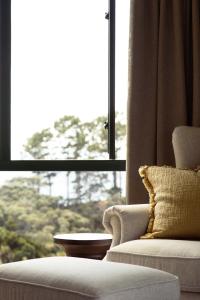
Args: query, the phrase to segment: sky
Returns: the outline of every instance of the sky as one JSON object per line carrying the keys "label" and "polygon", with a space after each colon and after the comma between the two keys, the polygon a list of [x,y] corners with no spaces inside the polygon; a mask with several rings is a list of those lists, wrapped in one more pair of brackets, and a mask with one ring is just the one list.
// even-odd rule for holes
{"label": "sky", "polygon": [[[108,0],[12,0],[12,57],[11,82],[12,136],[12,159],[21,159],[22,146],[33,133],[53,125],[53,122],[66,114],[78,116],[85,121],[91,120],[100,115],[107,115],[107,82],[108,32],[107,21],[104,16],[108,8]],[[116,0],[117,13],[116,34],[116,110],[125,113],[127,96],[127,65],[128,43],[128,0]]]}
{"label": "sky", "polygon": [[[11,159],[23,159],[23,146],[34,133],[48,127],[52,126],[54,122],[65,115],[74,115],[79,117],[84,121],[90,121],[100,115],[107,115],[108,77],[107,73],[108,55],[108,22],[105,18],[105,14],[108,10],[108,0],[12,0],[12,29],[11,73]],[[126,114],[127,86],[128,39],[129,11],[129,0],[116,0],[116,110],[124,113],[124,119]]]}

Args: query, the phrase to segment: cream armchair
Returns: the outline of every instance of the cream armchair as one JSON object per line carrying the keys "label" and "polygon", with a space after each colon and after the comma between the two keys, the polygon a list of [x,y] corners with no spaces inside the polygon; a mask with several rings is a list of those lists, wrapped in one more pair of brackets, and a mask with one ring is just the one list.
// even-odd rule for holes
{"label": "cream armchair", "polygon": [[149,215],[149,204],[137,204],[135,205],[117,205],[109,208],[105,211],[103,221],[104,226],[108,232],[112,233],[113,237],[111,248],[125,242],[138,239],[145,231],[148,223]]}
{"label": "cream armchair", "polygon": [[[120,262],[146,266],[163,270],[178,276],[181,284],[181,300],[200,299],[200,241],[182,240],[157,239],[142,240],[138,238],[145,233],[148,222],[149,212],[149,204],[138,204],[136,205],[117,205],[109,208],[104,212],[103,222],[104,226],[109,233],[113,234],[113,241],[111,247],[108,251],[105,259],[109,261]],[[181,168],[194,168],[200,165],[200,128],[182,126],[174,130],[172,139],[175,155],[176,165]]]}

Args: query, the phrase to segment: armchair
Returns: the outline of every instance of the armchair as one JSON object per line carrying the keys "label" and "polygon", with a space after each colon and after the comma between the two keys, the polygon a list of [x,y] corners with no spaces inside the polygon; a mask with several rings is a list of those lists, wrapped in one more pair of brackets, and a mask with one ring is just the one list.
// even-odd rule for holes
{"label": "armchair", "polygon": [[[113,234],[113,241],[110,248],[107,253],[105,259],[109,261],[127,263],[151,267],[169,272],[178,276],[181,284],[181,300],[191,300],[200,299],[200,241],[163,239],[139,239],[139,237],[145,233],[148,222],[149,214],[149,204],[138,204],[136,205],[117,205],[109,208],[104,212],[103,222],[104,226],[109,233]],[[196,168],[200,163],[200,128],[182,126],[176,128],[173,133],[172,140],[175,156],[176,166],[180,168]]]}

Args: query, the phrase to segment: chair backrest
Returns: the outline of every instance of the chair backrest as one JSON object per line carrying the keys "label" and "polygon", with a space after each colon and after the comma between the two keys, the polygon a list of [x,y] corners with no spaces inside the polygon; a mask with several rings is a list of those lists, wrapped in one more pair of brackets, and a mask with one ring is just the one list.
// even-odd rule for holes
{"label": "chair backrest", "polygon": [[172,135],[172,141],[174,152],[175,157],[176,167],[181,168],[185,168],[194,169],[200,166],[200,128],[198,127],[182,126],[175,128]]}

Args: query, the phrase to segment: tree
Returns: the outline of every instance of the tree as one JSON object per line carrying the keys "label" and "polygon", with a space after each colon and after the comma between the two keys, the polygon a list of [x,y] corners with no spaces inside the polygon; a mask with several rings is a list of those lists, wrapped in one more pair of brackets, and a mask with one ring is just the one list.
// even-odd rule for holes
{"label": "tree", "polygon": [[2,227],[0,227],[0,259],[1,263],[7,263],[9,262],[22,260],[32,258],[38,258],[47,255],[47,252],[44,246],[40,245],[37,244],[25,237],[17,234],[17,233],[10,231]]}
{"label": "tree", "polygon": [[31,138],[29,138],[27,142],[24,146],[25,151],[34,159],[46,159],[50,156],[49,149],[50,141],[52,140],[53,136],[53,135],[48,127],[47,129],[44,129],[40,132],[35,133]]}
{"label": "tree", "polygon": [[[63,200],[59,197],[54,197],[38,193],[34,178],[13,178],[0,188],[0,227],[5,234],[0,241],[0,253],[3,262],[26,258],[33,258],[39,256],[56,254],[59,251],[53,242],[53,234],[60,232],[90,232],[90,221],[85,217],[66,208],[60,207],[60,203]],[[12,238],[15,244],[11,243]]]}
{"label": "tree", "polygon": [[57,158],[70,159],[77,159],[81,157],[81,151],[86,143],[85,139],[85,135],[79,118],[72,116],[64,116],[54,123],[55,137],[55,146],[57,149]]}
{"label": "tree", "polygon": [[[83,127],[79,118],[72,116],[64,116],[54,123],[54,127],[56,134],[57,145],[59,145],[59,152],[61,149],[61,152],[63,159],[78,159],[82,156],[82,151],[86,143],[85,135]],[[80,173],[75,171],[76,182],[75,191],[76,189],[77,199],[81,200],[81,192]],[[71,201],[70,192],[70,174],[73,173],[68,171],[66,174],[66,181],[67,189],[66,200],[66,204],[69,205]]]}
{"label": "tree", "polygon": [[86,154],[88,159],[106,159],[108,156],[108,147],[107,143],[108,139],[108,133],[106,129],[105,130],[104,125],[107,120],[108,119],[104,116],[100,116],[90,122],[87,122],[83,123],[84,132],[85,134],[87,143],[86,144]]}
{"label": "tree", "polygon": [[[40,132],[35,133],[32,137],[28,139],[27,143],[24,146],[25,151],[31,156],[31,158],[39,160],[44,159],[52,159],[51,152],[49,152],[49,148],[51,147],[51,143],[53,138],[53,134],[49,128],[45,129],[44,129]],[[51,196],[51,189],[52,183],[51,178],[56,176],[56,172],[46,172],[37,171],[35,172],[40,178],[44,178],[48,179],[44,181],[38,180],[38,192],[42,186],[47,185],[49,186],[49,193]],[[43,175],[42,177],[40,176]]]}
{"label": "tree", "polygon": [[[107,131],[104,127],[107,118],[103,116],[98,117],[90,122],[83,122],[77,117],[67,115],[54,122],[53,127],[34,134],[32,138],[29,139],[25,149],[33,158],[40,159],[41,157],[44,159],[51,157],[53,155],[55,159],[104,159],[108,157],[107,148]],[[85,201],[93,201],[98,195],[107,193],[113,195],[120,192],[119,182],[120,182],[117,172],[113,171],[112,176],[107,172],[70,172],[66,171],[66,197],[63,202],[63,206],[69,206],[72,202],[79,203]],[[125,136],[125,125],[120,120],[120,115],[116,113],[116,137],[117,153],[120,149],[119,145]],[[45,173],[39,175],[49,180],[41,181],[43,185],[47,184],[49,187],[49,193],[51,196],[51,186],[53,183],[52,178],[57,174]],[[112,186],[107,185],[112,180]],[[70,187],[72,183],[73,189]]]}
{"label": "tree", "polygon": [[[92,159],[106,159],[108,156],[108,141],[107,130],[105,130],[104,125],[108,119],[104,116],[100,116],[91,122],[87,122],[83,123],[84,131],[86,138],[87,143],[86,148],[87,158]],[[113,170],[112,176],[107,172],[91,172],[83,173],[82,180],[82,186],[87,187],[87,191],[81,193],[86,196],[84,199],[86,198],[91,201],[92,197],[94,199],[96,195],[101,194],[102,196],[106,193],[112,195],[120,193],[121,189],[119,185],[120,179],[117,172]],[[126,132],[126,126],[122,123],[120,114],[116,114],[116,152],[118,153],[121,147],[122,141],[125,140]],[[113,183],[111,188],[107,183],[112,180]]]}
{"label": "tree", "polygon": [[[116,192],[120,190],[118,186],[117,173],[113,172],[112,176],[107,172],[66,172],[67,190],[67,195],[65,199],[62,196],[58,197],[52,197],[51,188],[53,183],[53,179],[57,174],[53,172],[38,172],[35,176],[24,178],[23,177],[13,178],[0,188],[0,259],[4,262],[13,261],[28,258],[32,258],[59,253],[58,249],[53,242],[53,235],[58,232],[88,232],[92,231],[101,232],[103,229],[101,224],[103,211],[105,208],[105,203],[116,203]],[[55,122],[53,127],[45,129],[40,132],[34,134],[27,142],[25,149],[28,155],[33,159],[61,159],[77,159],[81,158],[96,159],[107,157],[107,132],[103,126],[106,120],[103,116],[97,118],[91,122],[81,122],[80,119],[73,116],[65,116]],[[125,126],[117,120],[116,125],[117,135],[117,141],[122,140],[125,133]],[[42,188],[46,186],[49,188],[49,195],[41,194]],[[110,183],[112,177],[114,182],[111,188]],[[69,189],[72,182],[74,189]],[[100,198],[107,201],[99,201]]]}

